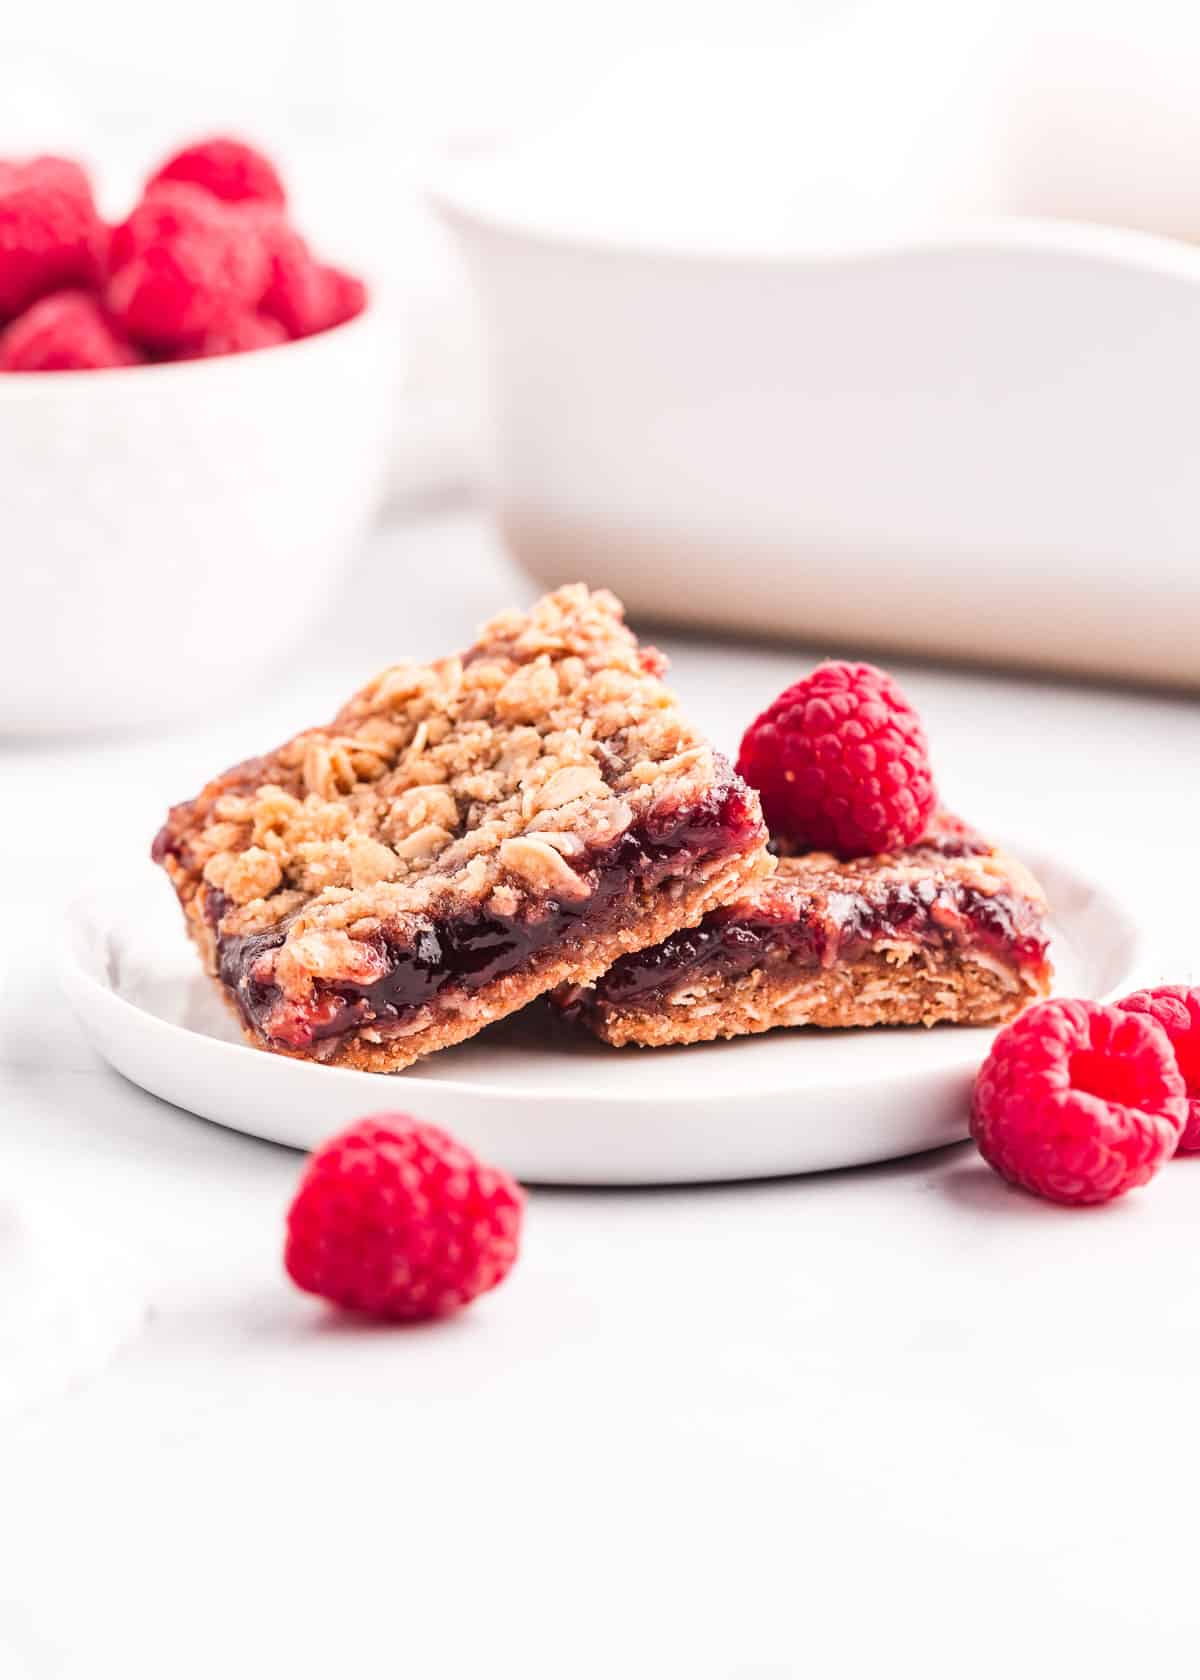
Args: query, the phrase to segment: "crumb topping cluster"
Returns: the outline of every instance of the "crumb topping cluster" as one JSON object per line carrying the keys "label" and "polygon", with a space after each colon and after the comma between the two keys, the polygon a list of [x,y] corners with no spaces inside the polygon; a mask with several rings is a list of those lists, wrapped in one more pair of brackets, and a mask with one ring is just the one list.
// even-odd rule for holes
{"label": "crumb topping cluster", "polygon": [[172,813],[155,846],[194,919],[232,935],[252,934],[291,918],[283,963],[301,967],[310,978],[353,976],[371,954],[360,942],[409,915],[447,914],[469,903],[510,918],[548,897],[563,903],[588,898],[588,860],[648,815],[684,808],[703,795],[717,772],[714,753],[689,727],[661,677],[665,664],[655,651],[640,649],[614,596],[575,584],[545,597],[528,613],[507,612],[492,620],[466,655],[423,664],[408,661],[385,670],[347,703],[328,727],[305,732],[264,758],[236,767]]}

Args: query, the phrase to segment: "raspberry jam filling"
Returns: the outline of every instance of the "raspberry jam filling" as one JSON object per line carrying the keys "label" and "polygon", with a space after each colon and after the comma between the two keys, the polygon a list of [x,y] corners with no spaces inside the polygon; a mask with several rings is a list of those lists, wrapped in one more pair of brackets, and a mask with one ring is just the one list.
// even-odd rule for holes
{"label": "raspberry jam filling", "polygon": [[1048,943],[1033,909],[1024,900],[1003,894],[987,895],[963,883],[927,881],[896,883],[875,897],[837,889],[821,895],[774,893],[769,885],[759,903],[714,910],[695,928],[681,930],[654,948],[621,957],[595,984],[594,1000],[616,1006],[675,990],[683,976],[698,973],[733,977],[766,965],[815,968],[856,961],[875,946],[888,941],[913,942],[938,950],[972,947],[988,949],[1018,964],[1042,962]]}
{"label": "raspberry jam filling", "polygon": [[363,943],[368,965],[380,976],[365,983],[347,980],[316,980],[306,998],[289,997],[269,976],[271,964],[262,961],[287,938],[287,921],[253,936],[218,935],[219,977],[232,992],[248,1025],[274,1045],[300,1050],[370,1025],[384,1037],[401,1032],[414,1015],[448,987],[474,992],[526,966],[545,951],[578,938],[599,936],[621,924],[632,907],[670,878],[686,878],[693,863],[748,848],[759,834],[757,814],[746,788],[731,775],[712,787],[696,805],[669,813],[655,812],[611,845],[571,864],[594,881],[589,898],[575,904],[548,898],[535,914],[507,918],[483,909],[433,920],[400,945],[383,935]]}

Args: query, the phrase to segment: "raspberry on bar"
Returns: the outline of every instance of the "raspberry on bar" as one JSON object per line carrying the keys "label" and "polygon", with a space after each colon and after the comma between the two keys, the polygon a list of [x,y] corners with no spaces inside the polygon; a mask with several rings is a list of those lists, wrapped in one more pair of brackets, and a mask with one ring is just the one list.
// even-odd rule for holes
{"label": "raspberry on bar", "polygon": [[843,859],[881,853],[914,844],[924,833],[938,805],[926,736],[919,716],[889,674],[869,664],[829,661],[783,691],[751,724],[744,734],[736,765],[738,772],[760,792],[765,818],[777,840],[787,839],[796,849],[831,851]]}
{"label": "raspberry on bar", "polygon": [[662,656],[638,645],[614,596],[575,585],[544,597],[529,613],[502,613],[462,657],[393,666],[355,695],[327,727],[304,732],[269,755],[238,765],[171,812],[153,847],[182,903],[189,931],[252,1042],[267,1050],[376,1071],[392,1071],[465,1038],[557,985],[587,985],[622,956],[658,942],[746,891],[773,868],[757,797],[689,725],[662,679]]}
{"label": "raspberry on bar", "polygon": [[1044,898],[1032,875],[953,818],[941,814],[916,846],[844,862],[825,852],[779,858],[777,874],[651,949],[622,958],[594,984],[560,991],[555,1001],[610,1044],[652,1046],[687,1044],[762,1032],[779,1026],[853,1027],[947,1023],[986,1024],[1007,1021],[1050,987]]}

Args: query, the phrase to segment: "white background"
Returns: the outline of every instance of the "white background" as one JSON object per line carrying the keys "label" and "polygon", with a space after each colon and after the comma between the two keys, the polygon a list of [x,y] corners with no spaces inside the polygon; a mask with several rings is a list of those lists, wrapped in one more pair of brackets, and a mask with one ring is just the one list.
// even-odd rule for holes
{"label": "white background", "polygon": [[[172,1112],[100,1066],[68,1017],[51,975],[63,897],[143,850],[165,807],[219,768],[325,714],[368,672],[402,652],[438,653],[528,590],[472,514],[427,514],[392,523],[345,579],[345,611],[241,710],[168,737],[3,746],[0,763],[0,1203],[53,1214],[59,1235],[35,1237],[65,1299],[114,1333],[49,1394],[43,1373],[22,1405],[20,1348],[0,1344],[13,1400],[0,1437],[0,1680],[190,1680],[363,1675],[776,1680],[788,1676],[1196,1673],[1195,1429],[1200,1403],[1200,1161],[1174,1163],[1149,1190],[1105,1211],[1068,1214],[1003,1189],[967,1147],[881,1169],[773,1184],[635,1194],[534,1192],[523,1258],[508,1284],[455,1323],[407,1334],[339,1326],[285,1285],[278,1255],[298,1158]],[[413,177],[431,147],[523,124],[643,47],[777,45],[797,52],[864,7],[655,2],[262,6],[218,0],[197,11],[127,0],[5,8],[0,25],[1,144],[85,150],[115,204],[155,153],[196,129],[244,126],[291,160],[301,209],[330,245],[386,266],[407,299],[411,488],[469,476],[473,461],[461,422],[465,332],[445,257],[417,206]],[[1164,976],[1197,978],[1197,713],[1194,700],[909,666],[901,673],[928,722],[946,797],[975,822],[1117,880],[1159,942]],[[749,714],[810,663],[810,651],[674,643],[676,679],[703,726],[731,745]],[[1140,18],[1153,48],[1120,149],[1161,180],[1152,115],[1189,122],[1200,101],[1146,92],[1190,71],[1188,7],[1090,8],[1117,35]],[[919,69],[939,41],[898,5],[873,7],[887,49],[860,57],[875,89],[900,79],[917,105]],[[849,76],[832,93],[866,120]]]}

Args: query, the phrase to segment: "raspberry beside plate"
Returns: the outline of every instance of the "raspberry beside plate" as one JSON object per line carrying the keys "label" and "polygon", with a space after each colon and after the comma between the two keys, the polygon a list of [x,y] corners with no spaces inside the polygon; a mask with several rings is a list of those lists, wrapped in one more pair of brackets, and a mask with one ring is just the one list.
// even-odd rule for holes
{"label": "raspberry beside plate", "polygon": [[1178,1147],[1180,1153],[1200,1152],[1200,988],[1165,985],[1151,989],[1138,991],[1123,999],[1117,1007],[1148,1015],[1162,1026],[1174,1049],[1179,1069],[1184,1079],[1188,1102],[1188,1118]]}
{"label": "raspberry beside plate", "polygon": [[285,1267],[297,1286],[343,1307],[401,1322],[445,1316],[503,1281],[517,1257],[524,1195],[508,1174],[485,1165],[446,1132],[402,1114],[382,1114],[355,1123],[314,1152],[289,1212]]}
{"label": "raspberry beside plate", "polygon": [[1005,1178],[1051,1200],[1074,1205],[1105,1202],[1147,1182],[1176,1150],[1187,1116],[1185,1086],[1166,1032],[1150,1016],[1083,1000],[1053,999],[1032,1007],[999,1034],[976,1079],[970,1129],[983,1157]]}

